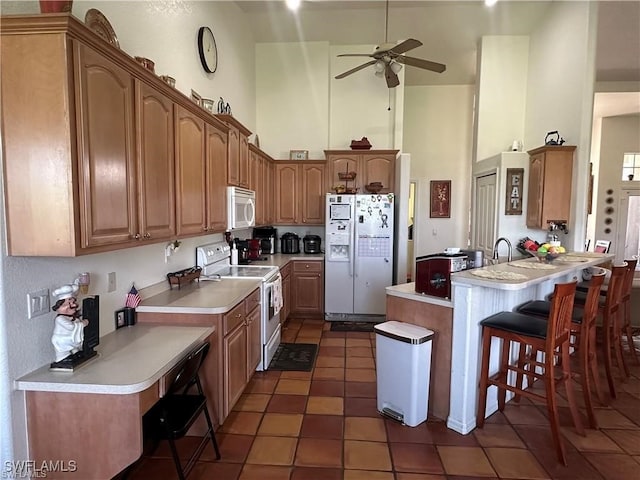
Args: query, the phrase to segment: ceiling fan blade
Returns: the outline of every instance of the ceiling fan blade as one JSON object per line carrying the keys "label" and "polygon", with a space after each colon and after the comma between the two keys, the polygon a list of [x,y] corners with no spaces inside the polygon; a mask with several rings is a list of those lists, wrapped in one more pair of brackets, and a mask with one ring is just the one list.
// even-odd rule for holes
{"label": "ceiling fan blade", "polygon": [[385,76],[388,88],[393,88],[399,85],[400,84],[399,79],[396,73],[394,73],[390,66],[391,65],[387,65],[385,69]]}
{"label": "ceiling fan blade", "polygon": [[376,60],[372,60],[370,61],[365,63],[361,65],[351,69],[336,76],[335,79],[341,79],[349,75],[367,67],[376,63]]}
{"label": "ceiling fan blade", "polygon": [[446,65],[418,58],[399,55],[394,60],[400,63],[403,63],[407,65],[416,67],[440,73],[444,72],[446,69]]}
{"label": "ceiling fan blade", "polygon": [[397,54],[401,54],[418,47],[424,44],[416,39],[408,39],[389,49],[388,51]]}
{"label": "ceiling fan blade", "polygon": [[372,55],[368,54],[338,54],[337,57],[372,57]]}

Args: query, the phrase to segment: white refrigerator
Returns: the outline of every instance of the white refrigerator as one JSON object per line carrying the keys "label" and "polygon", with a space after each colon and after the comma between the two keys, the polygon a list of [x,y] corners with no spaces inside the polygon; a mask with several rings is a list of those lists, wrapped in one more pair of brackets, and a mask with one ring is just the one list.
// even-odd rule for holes
{"label": "white refrigerator", "polygon": [[327,194],[326,202],[325,253],[325,319],[330,320],[356,320],[365,316],[377,316],[386,314],[386,296],[385,287],[393,285],[393,266],[394,194],[343,195],[339,194]]}

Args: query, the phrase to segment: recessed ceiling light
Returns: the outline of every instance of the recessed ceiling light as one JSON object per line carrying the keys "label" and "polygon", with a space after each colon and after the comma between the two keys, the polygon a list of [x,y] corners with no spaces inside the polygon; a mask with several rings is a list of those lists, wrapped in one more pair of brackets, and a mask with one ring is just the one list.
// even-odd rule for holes
{"label": "recessed ceiling light", "polygon": [[288,8],[293,11],[296,11],[300,5],[301,1],[302,0],[285,0]]}
{"label": "recessed ceiling light", "polygon": [[490,7],[494,6],[497,2],[499,0],[485,0],[485,6]]}

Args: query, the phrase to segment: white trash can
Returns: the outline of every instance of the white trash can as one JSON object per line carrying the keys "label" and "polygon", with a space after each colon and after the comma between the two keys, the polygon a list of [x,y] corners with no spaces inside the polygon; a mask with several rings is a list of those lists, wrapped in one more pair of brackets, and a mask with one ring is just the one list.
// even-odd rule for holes
{"label": "white trash can", "polygon": [[432,343],[434,332],[425,328],[411,324],[397,321],[389,321],[374,326],[376,337],[377,402],[377,410],[382,414],[412,427],[419,425],[427,419]]}

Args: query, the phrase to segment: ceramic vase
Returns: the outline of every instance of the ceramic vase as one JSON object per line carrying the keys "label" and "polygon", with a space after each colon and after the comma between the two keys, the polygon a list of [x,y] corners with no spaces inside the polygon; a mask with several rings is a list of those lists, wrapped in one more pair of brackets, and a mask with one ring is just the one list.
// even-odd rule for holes
{"label": "ceramic vase", "polygon": [[71,12],[72,8],[73,0],[39,0],[41,13],[52,13]]}

